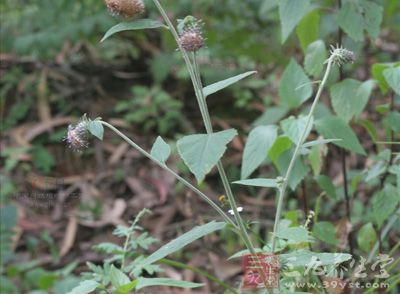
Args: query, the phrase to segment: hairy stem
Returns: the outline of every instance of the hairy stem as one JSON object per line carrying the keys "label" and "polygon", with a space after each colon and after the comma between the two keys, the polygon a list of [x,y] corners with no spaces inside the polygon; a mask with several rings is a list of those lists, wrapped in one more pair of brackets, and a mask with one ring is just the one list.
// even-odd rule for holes
{"label": "hairy stem", "polygon": [[237,225],[233,222],[231,218],[215,203],[206,195],[194,186],[189,182],[180,176],[178,174],[163,163],[158,160],[135,143],[120,131],[109,123],[102,121],[100,121],[102,125],[106,126],[113,131],[123,139],[131,146],[140,152],[140,153],[154,162],[159,166],[174,176],[178,180],[188,188],[190,189],[198,195],[219,213],[227,223],[233,226],[238,229]]}
{"label": "hairy stem", "polygon": [[307,119],[306,125],[300,138],[297,144],[293,155],[290,162],[287,170],[282,184],[279,190],[279,194],[276,214],[274,224],[272,239],[272,252],[275,252],[276,244],[276,235],[277,231],[283,208],[283,201],[288,184],[293,168],[298,156],[299,156],[300,150],[306,139],[307,135],[307,131],[310,126],[316,106],[317,105],[324,87],[328,78],[333,62],[332,55],[328,60],[327,67],[323,78],[321,84],[320,84],[309,113]]}

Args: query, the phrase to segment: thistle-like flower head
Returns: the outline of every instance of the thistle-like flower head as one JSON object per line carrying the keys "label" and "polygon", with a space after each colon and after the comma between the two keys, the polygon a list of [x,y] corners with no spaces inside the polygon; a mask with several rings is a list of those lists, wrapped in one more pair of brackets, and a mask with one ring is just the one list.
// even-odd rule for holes
{"label": "thistle-like flower head", "polygon": [[105,0],[105,2],[109,10],[113,15],[120,16],[127,19],[134,18],[144,13],[145,10],[145,6],[142,0]]}
{"label": "thistle-like flower head", "polygon": [[64,138],[64,141],[66,141],[70,148],[74,150],[75,151],[80,152],[84,150],[84,149],[88,147],[88,121],[85,116],[74,126],[75,125],[69,125],[67,134]]}
{"label": "thistle-like flower head", "polygon": [[185,51],[194,52],[198,50],[204,46],[205,40],[203,36],[202,29],[203,25],[201,21],[192,16],[187,16],[182,20],[178,20],[178,31],[180,36],[179,39],[179,44]]}
{"label": "thistle-like flower head", "polygon": [[347,63],[354,63],[354,62],[356,59],[355,53],[341,46],[339,47],[338,45],[335,47],[331,45],[331,51],[330,49],[331,57],[330,57],[333,61],[333,63],[338,65],[339,66],[340,66]]}

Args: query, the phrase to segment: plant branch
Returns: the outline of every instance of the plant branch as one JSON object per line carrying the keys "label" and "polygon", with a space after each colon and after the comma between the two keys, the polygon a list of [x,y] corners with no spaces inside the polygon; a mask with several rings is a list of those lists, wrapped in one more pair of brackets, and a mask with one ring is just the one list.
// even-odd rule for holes
{"label": "plant branch", "polygon": [[306,139],[307,135],[307,130],[309,129],[313,116],[313,114],[320,98],[323,89],[327,81],[333,62],[333,55],[327,60],[327,65],[325,73],[321,83],[319,87],[308,115],[306,125],[297,144],[293,155],[290,162],[287,170],[282,184],[279,188],[279,194],[276,214],[274,224],[272,239],[272,252],[274,252],[276,247],[276,235],[277,231],[283,208],[283,201],[288,184],[289,179],[291,175],[294,165],[300,152],[301,147],[304,143]]}
{"label": "plant branch", "polygon": [[180,176],[174,171],[164,164],[158,160],[135,143],[120,131],[109,123],[102,121],[100,121],[101,124],[107,127],[113,131],[123,139],[131,146],[140,152],[140,153],[154,162],[159,166],[174,176],[178,180],[188,188],[190,189],[198,195],[218,212],[223,218],[226,222],[238,229],[237,225],[233,222],[229,216],[215,203],[206,195],[197,188],[195,187],[189,182]]}
{"label": "plant branch", "polygon": [[[153,0],[161,15],[168,26],[181,52],[189,72],[192,81],[196,96],[207,133],[209,134],[213,133],[211,122],[203,93],[199,72],[195,56],[193,64],[191,62],[189,56],[179,43],[179,36],[174,26],[170,20],[167,14],[158,0]],[[237,206],[231,189],[221,162],[220,161],[216,164],[226,193],[232,210],[233,210],[236,221],[239,227],[240,234],[246,246],[252,254],[256,254],[254,248],[248,235],[242,219],[237,209]]]}

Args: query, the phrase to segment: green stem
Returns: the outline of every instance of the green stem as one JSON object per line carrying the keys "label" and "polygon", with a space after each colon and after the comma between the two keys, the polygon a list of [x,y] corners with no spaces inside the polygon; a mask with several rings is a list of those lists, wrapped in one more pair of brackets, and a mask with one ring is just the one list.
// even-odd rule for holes
{"label": "green stem", "polygon": [[[181,52],[190,75],[195,92],[196,96],[207,133],[210,134],[213,132],[211,122],[202,88],[200,77],[198,70],[196,70],[197,65],[196,58],[194,58],[194,66],[191,62],[189,56],[185,50],[180,46],[179,36],[174,26],[170,20],[167,14],[158,0],[152,0],[166,23],[176,42]],[[237,209],[237,206],[234,197],[224,170],[221,162],[219,161],[217,165],[218,170],[227,196],[236,221],[239,227],[240,235],[249,251],[253,254],[255,254],[255,251],[242,219]]]}
{"label": "green stem", "polygon": [[[220,176],[232,210],[234,213],[235,218],[237,223],[241,229],[243,240],[248,248],[252,254],[256,254],[254,248],[250,238],[247,233],[245,226],[238,210],[236,202],[228,180],[223,166],[221,161],[218,161],[217,166]],[[199,91],[201,92],[199,102],[200,107],[203,108],[204,117],[203,118],[206,128],[208,134],[213,133],[211,121],[208,109],[206,104],[206,100],[202,91],[202,85],[199,68],[195,54],[193,54],[193,60],[195,76],[197,81],[196,83],[201,90]]]}
{"label": "green stem", "polygon": [[279,195],[276,214],[274,224],[272,239],[272,252],[275,252],[276,244],[276,235],[277,231],[283,208],[283,201],[288,184],[289,179],[291,175],[294,165],[300,152],[301,148],[305,141],[307,136],[307,131],[309,128],[313,118],[313,114],[329,75],[333,62],[333,57],[329,57],[327,67],[323,78],[313,102],[309,113],[307,119],[306,125],[302,134],[297,144],[293,155],[290,162],[283,181],[282,185],[279,189]]}
{"label": "green stem", "polygon": [[224,220],[235,228],[239,229],[237,226],[225,212],[215,203],[206,195],[186,180],[180,176],[178,174],[163,163],[158,160],[135,143],[120,131],[109,123],[102,121],[100,121],[102,125],[106,126],[113,131],[123,139],[131,146],[140,152],[140,153],[154,162],[159,166],[174,176],[178,180],[188,188],[190,189],[198,195],[218,212],[222,216]]}

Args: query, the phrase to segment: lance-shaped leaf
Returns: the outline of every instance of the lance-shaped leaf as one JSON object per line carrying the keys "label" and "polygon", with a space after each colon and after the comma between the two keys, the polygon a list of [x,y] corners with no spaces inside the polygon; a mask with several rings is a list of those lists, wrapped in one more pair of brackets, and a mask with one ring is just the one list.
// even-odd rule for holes
{"label": "lance-shaped leaf", "polygon": [[234,129],[230,129],[210,134],[199,134],[186,136],[176,142],[179,154],[196,178],[198,182],[201,182],[205,177],[217,163],[224,153],[227,147],[226,146],[238,132]]}
{"label": "lance-shaped leaf", "polygon": [[210,95],[227,87],[251,75],[257,72],[255,71],[251,71],[244,73],[215,83],[210,85],[203,88],[203,92],[204,96],[206,96]]}
{"label": "lance-shaped leaf", "polygon": [[275,188],[278,186],[277,181],[276,179],[269,179],[259,178],[255,178],[253,179],[249,179],[232,182],[235,184],[238,184],[250,186],[262,187],[266,187]]}
{"label": "lance-shaped leaf", "polygon": [[148,278],[140,277],[139,279],[138,277],[138,282],[135,290],[139,290],[143,288],[154,286],[167,286],[171,287],[190,288],[194,288],[203,286],[203,284],[184,281],[177,280],[169,278]]}
{"label": "lance-shaped leaf", "polygon": [[325,144],[337,141],[341,141],[343,139],[319,139],[304,143],[302,146],[304,148],[310,147],[318,145]]}
{"label": "lance-shaped leaf", "polygon": [[287,254],[282,254],[279,256],[282,264],[286,264],[295,267],[306,267],[316,263],[318,261],[319,266],[328,265],[332,265],[339,264],[352,258],[352,254],[342,253],[327,253],[313,252],[306,250],[297,250]]}
{"label": "lance-shaped leaf", "polygon": [[143,267],[151,264],[179,250],[198,239],[215,231],[223,229],[227,223],[221,222],[217,222],[213,221],[203,225],[194,227],[194,228],[175,239],[166,244],[146,258],[138,265]]}
{"label": "lance-shaped leaf", "polygon": [[116,25],[111,28],[107,31],[103,37],[100,42],[102,42],[109,38],[111,36],[117,33],[124,31],[134,30],[147,29],[152,29],[162,27],[166,27],[164,24],[156,20],[148,19],[140,19],[135,21],[129,22],[123,22]]}
{"label": "lance-shaped leaf", "polygon": [[170,156],[171,150],[170,146],[159,136],[158,136],[155,142],[152,147],[151,151],[151,155],[155,157],[156,159],[162,163],[165,163],[169,156]]}

